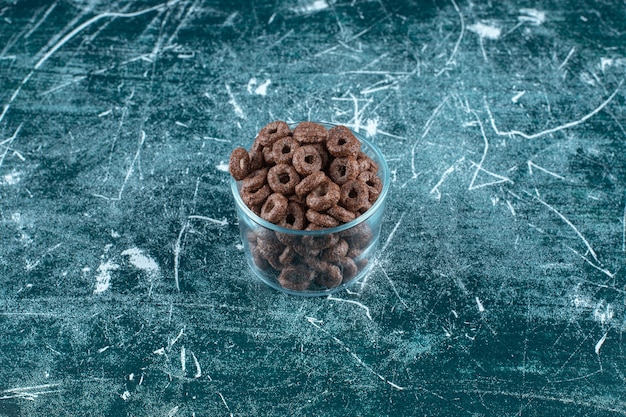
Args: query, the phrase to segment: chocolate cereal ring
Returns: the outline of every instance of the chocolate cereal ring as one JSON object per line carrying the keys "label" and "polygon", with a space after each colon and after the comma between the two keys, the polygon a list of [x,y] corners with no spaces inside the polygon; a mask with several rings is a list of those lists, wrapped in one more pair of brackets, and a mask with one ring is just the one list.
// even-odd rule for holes
{"label": "chocolate cereal ring", "polygon": [[270,166],[275,165],[275,163],[273,151],[273,147],[270,143],[270,145],[263,147],[262,152],[264,161],[265,161],[266,166]]}
{"label": "chocolate cereal ring", "polygon": [[356,179],[359,173],[359,167],[357,162],[355,158],[349,157],[336,157],[331,163],[329,169],[329,175],[332,180],[339,185],[343,185],[350,180]]}
{"label": "chocolate cereal ring", "polygon": [[356,213],[338,205],[335,205],[331,207],[325,212],[344,224],[353,220],[357,217]]}
{"label": "chocolate cereal ring", "polygon": [[273,160],[277,164],[289,164],[292,162],[292,158],[295,152],[300,148],[300,144],[290,136],[286,136],[275,141],[272,147]]}
{"label": "chocolate cereal ring", "polygon": [[358,180],[363,182],[367,186],[369,194],[369,202],[374,203],[380,194],[382,190],[383,186],[382,181],[374,172],[370,171],[361,172],[357,178]]}
{"label": "chocolate cereal ring", "polygon": [[328,132],[325,127],[319,124],[311,122],[301,122],[294,128],[293,132],[293,136],[296,140],[302,144],[318,143],[325,142],[328,137]]}
{"label": "chocolate cereal ring", "polygon": [[268,124],[261,129],[256,139],[261,145],[266,146],[272,145],[275,141],[286,136],[289,136],[291,132],[288,125],[283,121],[275,121]]}
{"label": "chocolate cereal ring", "polygon": [[338,185],[329,180],[327,180],[322,182],[307,195],[306,200],[307,206],[313,210],[321,212],[337,204],[340,198],[341,189]]}
{"label": "chocolate cereal ring", "polygon": [[297,291],[302,291],[308,288],[313,279],[313,273],[304,266],[297,267],[289,267],[282,269],[278,279],[279,284],[284,288]]}
{"label": "chocolate cereal ring", "polygon": [[249,208],[253,209],[253,207],[262,204],[265,200],[271,193],[270,187],[266,184],[257,190],[249,190],[243,189],[240,191],[241,197],[243,201]]}
{"label": "chocolate cereal ring", "polygon": [[375,161],[371,159],[368,155],[363,152],[359,152],[357,156],[357,160],[361,172],[366,171],[378,172],[378,166]]}
{"label": "chocolate cereal ring", "polygon": [[242,184],[242,189],[248,191],[255,191],[261,188],[266,183],[267,179],[267,168],[262,168],[257,170],[253,171],[244,178]]}
{"label": "chocolate cereal ring", "polygon": [[319,171],[307,176],[303,179],[296,185],[295,190],[296,194],[300,196],[305,196],[307,195],[325,181],[329,181],[328,177],[321,171]]}
{"label": "chocolate cereal ring", "polygon": [[333,288],[341,284],[343,277],[340,268],[336,265],[329,263],[320,263],[319,267],[318,272],[315,277],[315,282],[320,285],[327,288]]}
{"label": "chocolate cereal ring", "polygon": [[320,155],[322,162],[321,170],[325,170],[328,166],[330,161],[330,155],[327,150],[323,143],[315,143],[307,146],[312,146],[317,150]]}
{"label": "chocolate cereal ring", "polygon": [[293,166],[286,164],[278,164],[269,169],[267,176],[267,181],[272,191],[286,195],[293,194],[296,186],[300,181],[300,177]]}
{"label": "chocolate cereal ring", "polygon": [[360,150],[361,143],[354,135],[351,130],[344,126],[335,126],[328,131],[328,139],[326,143],[326,147],[331,155],[338,157],[356,157]]}
{"label": "chocolate cereal ring", "polygon": [[247,150],[241,147],[238,147],[233,150],[230,156],[229,163],[229,171],[233,178],[238,181],[244,179],[248,175],[250,168],[250,158]]}
{"label": "chocolate cereal ring", "polygon": [[339,266],[342,272],[343,278],[343,282],[346,282],[354,278],[357,274],[359,269],[357,265],[353,259],[348,257],[342,257],[339,262]]}
{"label": "chocolate cereal ring", "polygon": [[313,224],[322,228],[330,228],[338,226],[341,223],[333,217],[329,215],[310,209],[308,209],[305,214],[307,219]]}
{"label": "chocolate cereal ring", "polygon": [[316,147],[309,145],[301,147],[294,152],[292,162],[294,167],[299,174],[303,176],[307,176],[321,170],[322,168],[322,159]]}
{"label": "chocolate cereal ring", "polygon": [[287,212],[288,202],[287,198],[283,195],[278,193],[274,193],[267,197],[267,198],[261,209],[260,217],[272,223],[275,223],[285,216],[286,212]]}
{"label": "chocolate cereal ring", "polygon": [[297,203],[293,202],[289,202],[287,208],[286,214],[277,224],[282,227],[291,229],[300,230],[304,229],[305,225],[305,210],[303,206]]}
{"label": "chocolate cereal ring", "polygon": [[264,164],[263,150],[263,146],[256,140],[251,147],[248,153],[250,159],[249,170],[252,171],[262,168]]}
{"label": "chocolate cereal ring", "polygon": [[340,200],[340,204],[348,210],[357,211],[369,203],[368,187],[363,182],[356,180],[350,180],[341,186]]}

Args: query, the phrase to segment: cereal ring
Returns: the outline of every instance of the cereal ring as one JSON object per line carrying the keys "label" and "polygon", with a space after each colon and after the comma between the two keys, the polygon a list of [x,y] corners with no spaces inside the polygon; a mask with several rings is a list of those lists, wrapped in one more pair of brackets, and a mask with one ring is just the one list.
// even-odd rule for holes
{"label": "cereal ring", "polygon": [[251,172],[252,171],[262,168],[264,164],[263,150],[263,146],[257,141],[255,141],[252,146],[249,152],[248,152],[250,160],[249,168]]}
{"label": "cereal ring", "polygon": [[[319,236],[302,236],[302,244],[308,248],[313,251],[319,251],[335,246],[339,240],[339,236],[335,233],[332,233]],[[308,231],[312,229],[307,228]]]}
{"label": "cereal ring", "polygon": [[247,176],[243,179],[242,186],[242,190],[249,191],[255,191],[261,188],[266,183],[267,177],[267,168],[262,168],[252,172]]}
{"label": "cereal ring", "polygon": [[349,245],[347,241],[343,239],[339,239],[336,244],[326,249],[322,255],[322,259],[327,261],[334,262],[338,262],[347,255],[349,249]]}
{"label": "cereal ring", "polygon": [[278,193],[272,193],[266,200],[261,209],[260,217],[272,223],[277,223],[282,217],[283,219],[287,211],[288,202],[287,198],[283,195]]}
{"label": "cereal ring", "polygon": [[306,205],[313,210],[321,212],[337,204],[339,200],[341,191],[340,186],[329,180],[324,181],[309,193],[306,198]]}
{"label": "cereal ring", "polygon": [[343,279],[342,274],[340,268],[336,265],[329,263],[321,263],[318,270],[319,272],[315,277],[315,281],[317,284],[327,288],[333,288],[341,284]]}
{"label": "cereal ring", "polygon": [[267,271],[271,269],[271,266],[267,260],[263,257],[259,251],[256,247],[251,247],[252,258],[254,263],[259,269],[263,271]]}
{"label": "cereal ring", "polygon": [[333,217],[329,215],[321,213],[314,210],[308,209],[305,214],[307,219],[312,223],[322,228],[330,228],[338,226],[341,223]]}
{"label": "cereal ring", "polygon": [[361,172],[366,171],[378,172],[378,166],[375,161],[371,159],[368,155],[363,152],[359,152],[357,156],[357,160]]}
{"label": "cereal ring", "polygon": [[301,122],[294,128],[293,132],[293,136],[296,140],[302,144],[318,143],[325,142],[328,137],[328,132],[325,127],[319,124],[311,122]]}
{"label": "cereal ring", "polygon": [[286,164],[278,164],[269,169],[267,176],[267,181],[272,191],[286,195],[294,194],[295,187],[300,181],[300,177],[293,166]]}
{"label": "cereal ring", "polygon": [[233,150],[230,156],[229,163],[229,171],[235,180],[239,181],[244,179],[248,175],[250,168],[250,158],[248,152],[243,147],[238,147]]}
{"label": "cereal ring", "polygon": [[303,205],[306,204],[306,196],[301,196],[297,194],[293,194],[287,197],[289,201],[292,201]]}
{"label": "cereal ring", "polygon": [[283,267],[287,267],[291,265],[293,263],[297,256],[293,248],[289,246],[287,246],[279,256],[279,260]]}
{"label": "cereal ring", "polygon": [[352,157],[356,157],[360,150],[361,143],[354,135],[351,130],[344,126],[335,126],[329,130],[326,146],[330,154],[336,157],[344,157],[348,156]]}
{"label": "cereal ring", "polygon": [[374,203],[380,194],[382,190],[383,186],[382,181],[374,172],[370,171],[363,171],[357,178],[358,180],[363,182],[367,186],[369,194],[369,202]]}
{"label": "cereal ring", "polygon": [[265,162],[266,166],[270,166],[275,165],[275,162],[273,152],[273,147],[270,143],[270,145],[263,147],[262,152],[263,154],[263,158]]}
{"label": "cereal ring", "polygon": [[291,132],[288,125],[283,121],[275,121],[268,124],[261,129],[256,139],[261,145],[266,146],[273,144],[277,140],[286,136],[289,136]]}
{"label": "cereal ring", "polygon": [[346,282],[354,278],[357,274],[359,269],[356,264],[354,260],[348,257],[342,257],[339,262],[339,266],[342,272],[343,278],[343,282]]}
{"label": "cereal ring", "polygon": [[288,204],[286,213],[283,219],[279,220],[278,225],[284,228],[286,228],[298,230],[302,230],[305,226],[305,210],[303,206],[297,203],[293,202],[289,202]]}
{"label": "cereal ring", "polygon": [[296,291],[303,291],[308,288],[313,279],[313,273],[304,266],[297,267],[287,267],[282,270],[278,278],[279,284],[284,288]]}
{"label": "cereal ring", "polygon": [[273,160],[277,164],[290,164],[295,151],[300,148],[300,144],[290,136],[286,136],[288,137],[281,138],[275,141],[272,147]]}
{"label": "cereal ring", "polygon": [[257,190],[247,190],[243,189],[240,191],[241,197],[243,201],[251,210],[253,206],[257,206],[263,203],[265,200],[271,193],[270,187],[266,184]]}
{"label": "cereal ring", "polygon": [[369,198],[367,186],[363,182],[356,180],[350,180],[341,186],[340,203],[342,206],[349,210],[356,211],[360,209],[369,203]]}
{"label": "cereal ring", "polygon": [[347,157],[338,157],[333,160],[330,165],[329,170],[329,176],[336,184],[341,185],[345,184],[347,181],[351,180],[356,179],[359,173],[359,167],[357,162],[355,158]]}
{"label": "cereal ring", "polygon": [[327,150],[323,143],[315,143],[317,144],[312,144],[308,146],[313,146],[318,152],[321,158],[322,162],[321,170],[325,170],[328,166],[330,159],[330,155]]}
{"label": "cereal ring", "polygon": [[303,176],[307,176],[319,171],[322,169],[322,159],[317,149],[311,145],[307,145],[301,147],[294,152],[292,162],[294,167],[299,174]]}
{"label": "cereal ring", "polygon": [[325,212],[344,224],[353,220],[357,217],[357,214],[338,205],[335,205],[331,207]]}
{"label": "cereal ring", "polygon": [[303,179],[296,185],[295,190],[296,194],[300,196],[305,196],[316,188],[325,181],[330,181],[323,171],[319,171],[307,176]]}

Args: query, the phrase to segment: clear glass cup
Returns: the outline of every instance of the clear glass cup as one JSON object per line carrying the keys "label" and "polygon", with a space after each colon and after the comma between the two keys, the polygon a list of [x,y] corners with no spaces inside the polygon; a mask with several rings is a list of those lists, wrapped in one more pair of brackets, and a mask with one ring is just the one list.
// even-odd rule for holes
{"label": "clear glass cup", "polygon": [[[361,150],[378,164],[378,175],[382,182],[383,186],[379,196],[373,205],[364,213],[349,222],[336,227],[317,230],[296,230],[282,227],[264,220],[247,207],[240,196],[241,182],[231,178],[231,190],[235,201],[242,242],[246,259],[253,273],[270,287],[289,294],[305,296],[324,296],[343,290],[359,281],[371,270],[378,245],[386,200],[390,186],[389,169],[384,157],[380,150],[361,135],[353,131],[352,133],[361,141]],[[336,125],[326,123],[318,123],[329,129]],[[297,124],[289,127],[294,128]]]}

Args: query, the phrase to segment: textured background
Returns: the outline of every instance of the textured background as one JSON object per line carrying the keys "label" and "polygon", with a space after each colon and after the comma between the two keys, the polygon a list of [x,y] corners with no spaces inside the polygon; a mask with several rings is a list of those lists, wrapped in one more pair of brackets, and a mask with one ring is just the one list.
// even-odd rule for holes
{"label": "textured background", "polygon": [[[626,1],[620,0],[488,2],[450,1],[250,1],[202,0],[153,3],[134,1],[63,0],[46,2],[14,0],[0,3],[0,415],[271,416],[469,415],[474,416],[626,416],[626,85]],[[393,180],[376,267],[363,283],[329,298],[304,299],[283,295],[256,282],[244,262],[225,164],[233,147],[249,145],[260,127],[275,119],[328,121],[344,124],[368,135],[387,156]]]}

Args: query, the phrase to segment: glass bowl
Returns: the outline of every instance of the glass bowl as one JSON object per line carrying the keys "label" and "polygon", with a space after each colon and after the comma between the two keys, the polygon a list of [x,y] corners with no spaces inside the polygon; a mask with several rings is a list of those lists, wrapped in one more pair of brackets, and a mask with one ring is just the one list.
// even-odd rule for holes
{"label": "glass bowl", "polygon": [[[379,149],[360,134],[352,131],[361,143],[361,150],[378,164],[378,176],[382,182],[382,189],[378,198],[367,211],[349,222],[336,227],[317,230],[296,230],[282,227],[265,220],[256,214],[243,202],[240,192],[242,181],[237,181],[231,177],[231,189],[235,202],[244,254],[251,269],[258,278],[270,287],[288,294],[304,296],[324,296],[343,290],[363,279],[371,269],[378,245],[386,200],[390,186],[389,169],[384,157]],[[329,129],[336,124],[315,122]],[[293,124],[289,126],[292,130],[298,124]]]}

